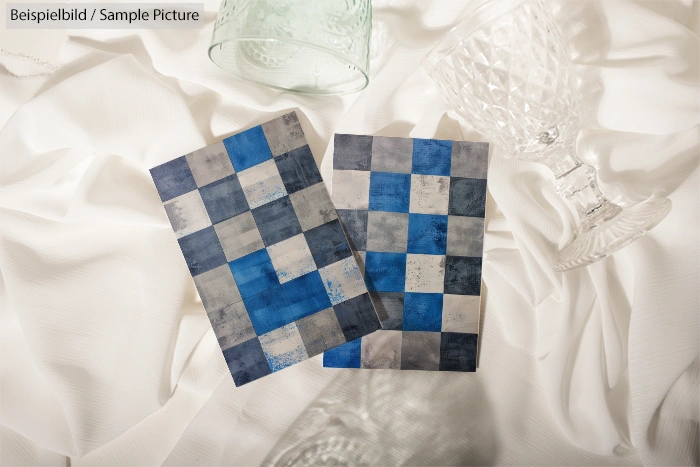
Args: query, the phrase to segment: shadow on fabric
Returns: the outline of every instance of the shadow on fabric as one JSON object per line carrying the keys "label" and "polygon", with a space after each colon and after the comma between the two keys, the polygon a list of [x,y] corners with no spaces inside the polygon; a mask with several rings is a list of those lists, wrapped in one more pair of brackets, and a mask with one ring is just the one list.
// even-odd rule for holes
{"label": "shadow on fabric", "polygon": [[493,465],[498,459],[499,441],[492,407],[481,383],[473,374],[404,371],[340,370],[339,375],[295,421],[275,445],[262,464],[270,466],[327,465]]}

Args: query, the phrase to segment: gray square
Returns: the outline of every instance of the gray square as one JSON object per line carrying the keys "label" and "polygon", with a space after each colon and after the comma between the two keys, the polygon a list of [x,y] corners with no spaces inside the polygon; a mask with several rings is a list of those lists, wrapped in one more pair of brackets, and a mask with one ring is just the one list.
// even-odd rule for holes
{"label": "gray square", "polygon": [[358,267],[363,278],[364,278],[365,270],[366,252],[364,251],[354,251],[353,249],[353,255],[358,265]]}
{"label": "gray square", "polygon": [[367,240],[367,251],[406,253],[407,249],[408,229],[408,221],[409,217],[407,213],[384,212],[378,211],[368,211],[368,217]]}
{"label": "gray square", "polygon": [[334,139],[333,170],[371,171],[372,143],[373,137],[364,135],[335,134]]}
{"label": "gray square", "polygon": [[345,343],[345,338],[333,308],[328,308],[295,322],[304,343],[307,352],[310,357],[316,355]]}
{"label": "gray square", "polygon": [[368,211],[364,210],[346,210],[340,209],[337,212],[349,242],[350,246],[353,251],[362,251],[366,250],[367,229],[367,221]]}
{"label": "gray square", "polygon": [[251,253],[264,248],[264,244],[257,226],[251,212],[249,211],[214,225],[215,230],[218,238],[224,251],[226,258],[229,262]]}
{"label": "gray square", "polygon": [[295,112],[291,112],[261,125],[264,134],[273,157],[278,156],[299,148],[307,144],[304,134]]}
{"label": "gray square", "polygon": [[361,368],[368,369],[393,369],[397,370],[401,369],[401,362],[402,332],[378,330],[362,338],[361,347]]}
{"label": "gray square", "polygon": [[440,356],[441,336],[441,332],[424,332],[404,331],[402,334],[402,341],[401,370],[418,370],[439,371],[440,363]]}
{"label": "gray square", "polygon": [[480,179],[487,179],[488,155],[489,144],[484,142],[473,142],[453,141],[452,146],[451,176]]}
{"label": "gray square", "polygon": [[208,313],[220,310],[225,307],[241,300],[241,296],[239,292],[228,264],[225,264],[194,277],[197,290],[205,308]]}
{"label": "gray square", "polygon": [[456,256],[483,257],[484,222],[484,218],[453,216],[448,216],[448,223],[447,248],[447,255]]}
{"label": "gray square", "polygon": [[404,306],[404,293],[400,292],[370,292],[370,296],[382,326],[383,330],[402,330]]}
{"label": "gray square", "polygon": [[201,187],[218,180],[222,179],[235,173],[231,160],[222,141],[220,141],[186,155],[185,157],[198,187]]}
{"label": "gray square", "polygon": [[374,136],[372,143],[371,171],[401,173],[410,174],[412,170],[412,162],[413,138],[399,138]]}
{"label": "gray square", "polygon": [[323,181],[309,187],[291,194],[289,196],[303,231],[306,231],[336,219],[337,215]]}
{"label": "gray square", "polygon": [[221,349],[224,350],[256,337],[256,334],[246,310],[245,305],[240,301],[213,312],[207,314],[209,318]]}

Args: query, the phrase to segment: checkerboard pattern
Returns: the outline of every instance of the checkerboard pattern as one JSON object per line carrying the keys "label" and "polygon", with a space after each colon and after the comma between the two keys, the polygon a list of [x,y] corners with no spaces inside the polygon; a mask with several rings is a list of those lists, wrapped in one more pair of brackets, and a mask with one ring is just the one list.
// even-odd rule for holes
{"label": "checkerboard pattern", "polygon": [[488,143],[345,135],[336,135],[333,164],[333,200],[358,262],[382,325],[382,330],[324,353],[324,367],[405,369],[448,371],[475,371],[478,330],[488,155]]}
{"label": "checkerboard pattern", "polygon": [[380,324],[358,267],[295,113],[291,113],[151,169],[151,174],[236,385],[240,386],[379,329]]}

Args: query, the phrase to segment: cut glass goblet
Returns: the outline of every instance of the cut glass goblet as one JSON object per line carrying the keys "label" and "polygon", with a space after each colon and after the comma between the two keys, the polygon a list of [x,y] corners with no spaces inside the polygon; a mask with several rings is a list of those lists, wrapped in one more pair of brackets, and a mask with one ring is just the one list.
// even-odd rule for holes
{"label": "cut glass goblet", "polygon": [[463,22],[447,34],[427,55],[423,67],[446,99],[466,121],[485,137],[522,159],[546,164],[555,174],[556,192],[574,206],[580,219],[574,240],[559,252],[555,260],[554,270],[563,271],[590,264],[624,247],[653,227],[667,215],[672,205],[668,199],[652,199],[624,209],[606,199],[599,189],[596,179],[596,170],[579,159],[575,149],[576,138],[581,127],[580,103],[572,63],[560,31],[545,3],[533,0],[490,0],[479,7]]}

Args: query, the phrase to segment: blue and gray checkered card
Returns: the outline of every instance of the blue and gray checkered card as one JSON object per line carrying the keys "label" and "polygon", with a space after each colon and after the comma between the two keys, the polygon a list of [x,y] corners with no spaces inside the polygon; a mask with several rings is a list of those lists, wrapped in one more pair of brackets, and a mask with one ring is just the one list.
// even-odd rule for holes
{"label": "blue and gray checkered card", "polygon": [[324,353],[325,367],[451,371],[475,371],[479,314],[488,155],[488,144],[427,139],[415,139],[348,135],[335,135],[332,197],[361,269],[383,329]]}
{"label": "blue and gray checkered card", "polygon": [[359,270],[295,113],[283,116],[151,169],[151,174],[236,385],[240,386],[379,329],[380,324]]}

